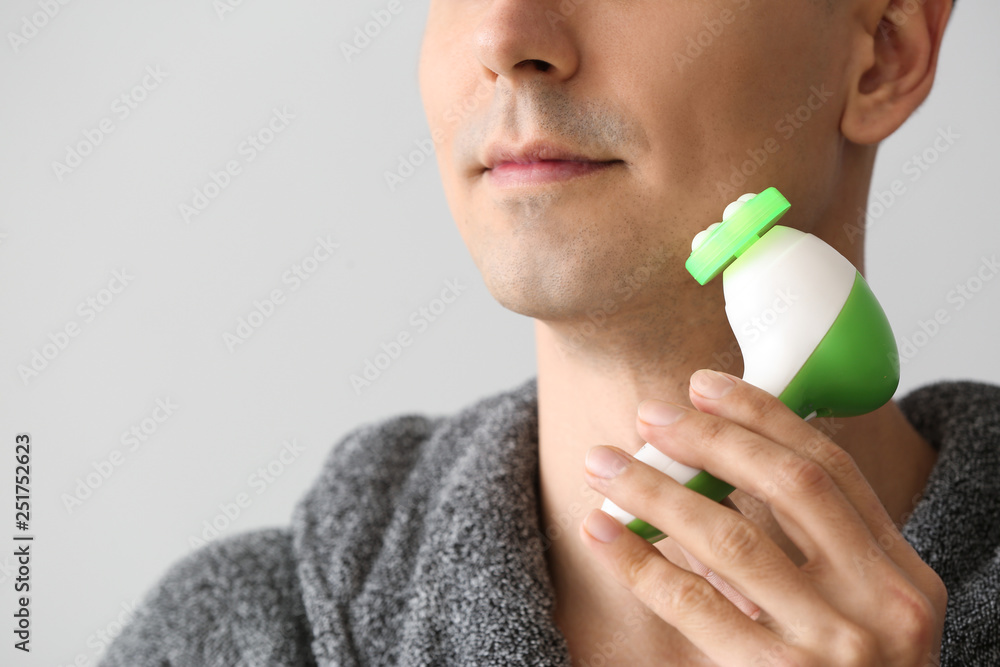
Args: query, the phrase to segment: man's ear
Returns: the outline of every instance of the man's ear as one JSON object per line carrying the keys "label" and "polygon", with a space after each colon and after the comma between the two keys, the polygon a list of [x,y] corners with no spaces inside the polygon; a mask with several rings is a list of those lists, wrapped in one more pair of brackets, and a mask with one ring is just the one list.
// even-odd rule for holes
{"label": "man's ear", "polygon": [[853,48],[857,49],[850,62],[855,71],[848,71],[850,87],[841,121],[841,133],[851,142],[864,145],[878,143],[893,133],[923,102],[931,90],[944,31],[952,8],[952,0],[878,0],[867,5]]}

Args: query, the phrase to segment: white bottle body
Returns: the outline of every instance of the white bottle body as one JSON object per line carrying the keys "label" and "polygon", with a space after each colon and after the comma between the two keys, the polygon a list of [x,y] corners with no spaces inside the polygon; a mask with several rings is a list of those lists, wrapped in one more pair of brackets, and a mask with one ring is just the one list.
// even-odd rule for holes
{"label": "white bottle body", "polygon": [[803,366],[839,315],[853,287],[857,270],[847,259],[819,238],[789,227],[775,226],[724,271],[722,278],[727,314],[744,359],[744,380],[776,396],[780,395]]}

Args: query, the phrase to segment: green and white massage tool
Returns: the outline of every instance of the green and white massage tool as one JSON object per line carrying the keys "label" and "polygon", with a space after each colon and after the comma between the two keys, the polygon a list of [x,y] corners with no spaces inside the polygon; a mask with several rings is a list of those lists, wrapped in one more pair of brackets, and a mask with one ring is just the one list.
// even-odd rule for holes
{"label": "green and white massage tool", "polygon": [[[891,400],[899,381],[898,350],[887,318],[863,277],[847,259],[815,235],[775,224],[790,207],[790,203],[773,186],[758,194],[746,193],[724,209],[723,222],[713,224],[695,236],[686,268],[702,286],[722,272],[725,309],[744,359],[744,380],[772,394],[801,417],[850,417],[873,411]],[[681,483],[719,502],[735,488],[705,472],[674,461],[647,442],[634,456]],[[666,534],[605,499],[602,509],[652,543],[664,538]]]}

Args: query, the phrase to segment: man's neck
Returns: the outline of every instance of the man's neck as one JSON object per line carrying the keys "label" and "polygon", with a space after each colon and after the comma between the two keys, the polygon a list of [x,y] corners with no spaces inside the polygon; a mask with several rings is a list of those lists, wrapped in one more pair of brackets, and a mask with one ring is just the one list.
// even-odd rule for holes
{"label": "man's neck", "polygon": [[[643,399],[654,398],[688,405],[688,379],[695,370],[705,367],[720,369],[720,359],[732,363],[721,370],[742,376],[742,363],[726,321],[702,321],[681,334],[667,325],[648,327],[649,322],[613,322],[586,340],[572,339],[536,319],[536,339],[538,360],[539,474],[542,529],[552,543],[546,555],[557,598],[556,619],[570,642],[571,652],[584,659],[598,651],[600,642],[611,641],[615,627],[633,636],[625,643],[638,652],[640,646],[683,650],[684,640],[649,614],[629,591],[623,589],[586,549],[578,534],[580,522],[592,507],[600,507],[603,498],[585,484],[583,470],[587,449],[598,444],[611,444],[633,454],[645,443],[635,430],[636,408]],[[935,453],[911,426],[893,401],[869,415],[814,423],[851,455],[894,520],[901,524],[911,510],[935,461]],[[794,550],[766,509],[738,490],[730,498],[745,513],[768,530],[783,547]],[[677,565],[688,569],[688,564],[669,537],[654,545]],[[665,340],[651,340],[636,333],[642,330],[659,332]],[[643,623],[622,624],[629,614]],[[666,351],[654,355],[649,350]]]}

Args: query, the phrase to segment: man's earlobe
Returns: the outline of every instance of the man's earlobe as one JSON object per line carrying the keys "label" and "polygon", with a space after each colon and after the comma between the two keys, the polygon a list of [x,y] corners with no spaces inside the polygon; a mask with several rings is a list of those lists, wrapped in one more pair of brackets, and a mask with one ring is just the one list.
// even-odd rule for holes
{"label": "man's earlobe", "polygon": [[952,8],[952,0],[890,0],[874,28],[861,25],[855,48],[860,50],[853,57],[849,67],[857,67],[847,75],[853,78],[841,122],[841,131],[846,139],[860,145],[876,144],[889,136],[924,102],[932,87],[943,34]]}

